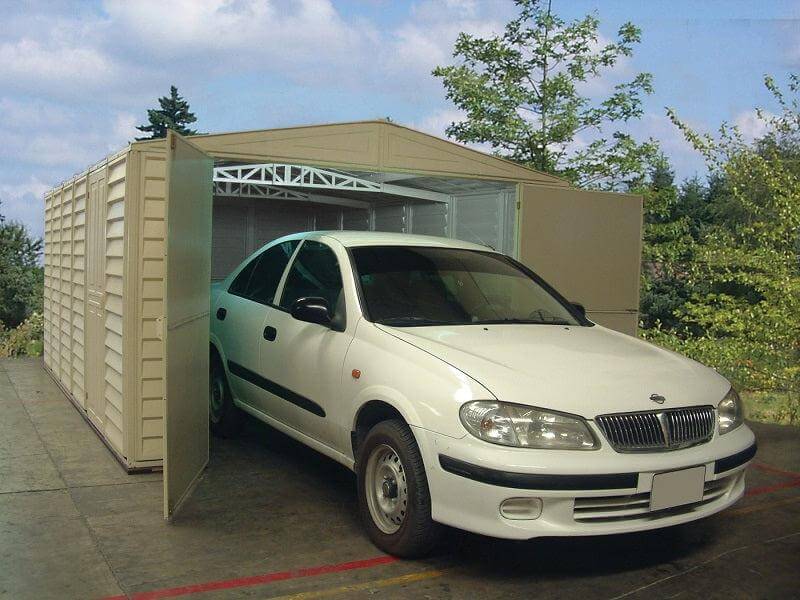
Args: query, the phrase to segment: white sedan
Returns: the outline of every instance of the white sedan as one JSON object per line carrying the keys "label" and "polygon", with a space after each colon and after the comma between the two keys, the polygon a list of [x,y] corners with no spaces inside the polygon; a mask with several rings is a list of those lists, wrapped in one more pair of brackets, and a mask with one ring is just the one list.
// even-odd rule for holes
{"label": "white sedan", "polygon": [[275,240],[252,255],[212,290],[210,422],[213,433],[228,437],[238,430],[243,410],[357,472],[360,511],[370,538],[383,550],[399,556],[419,556],[433,547],[442,524],[500,538],[527,539],[539,536],[591,535],[645,530],[691,521],[724,509],[743,495],[745,468],[756,452],[755,436],[743,422],[742,404],[731,384],[714,371],[684,357],[595,324],[525,266],[485,247],[448,239],[396,234],[336,231],[296,234]]}

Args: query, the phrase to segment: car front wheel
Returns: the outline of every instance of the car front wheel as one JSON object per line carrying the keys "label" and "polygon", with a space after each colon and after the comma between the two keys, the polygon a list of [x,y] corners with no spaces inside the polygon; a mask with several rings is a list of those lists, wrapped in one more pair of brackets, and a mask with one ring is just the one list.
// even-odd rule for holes
{"label": "car front wheel", "polygon": [[374,544],[384,551],[397,556],[410,558],[424,555],[430,552],[438,539],[440,526],[431,519],[431,505],[428,485],[421,454],[411,431],[405,423],[399,420],[389,420],[378,423],[368,433],[359,450],[357,463],[359,506],[362,520]]}

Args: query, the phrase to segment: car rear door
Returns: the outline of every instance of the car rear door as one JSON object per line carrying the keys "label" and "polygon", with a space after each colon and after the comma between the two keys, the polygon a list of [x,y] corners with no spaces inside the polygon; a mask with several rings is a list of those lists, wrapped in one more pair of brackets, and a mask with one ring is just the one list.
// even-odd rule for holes
{"label": "car rear door", "polygon": [[259,375],[260,365],[259,356],[261,342],[264,338],[264,323],[272,313],[278,312],[274,305],[274,297],[280,281],[292,255],[300,240],[288,240],[271,245],[240,272],[217,307],[215,317],[225,353],[230,382],[235,396],[241,401],[267,413],[266,391]]}

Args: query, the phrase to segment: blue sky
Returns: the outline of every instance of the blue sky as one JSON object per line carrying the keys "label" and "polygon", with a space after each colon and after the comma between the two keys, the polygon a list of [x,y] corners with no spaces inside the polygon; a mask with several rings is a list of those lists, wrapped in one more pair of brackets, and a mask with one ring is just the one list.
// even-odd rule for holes
{"label": "blue sky", "polygon": [[[499,30],[515,11],[511,0],[420,0],[408,3],[395,0],[116,0],[73,2],[0,0],[0,211],[42,234],[43,191],[112,151],[122,148],[145,119],[145,110],[174,83],[189,100],[199,119],[198,128],[209,132],[385,117],[439,135],[458,114],[444,97],[441,83],[429,74],[434,65],[449,63],[453,40],[459,31],[487,34]],[[622,22],[632,20],[644,33],[632,59],[625,60],[589,89],[600,98],[613,84],[646,70],[654,75],[656,93],[646,99],[644,118],[630,128],[639,138],[657,137],[682,178],[704,172],[702,162],[665,118],[665,106],[674,107],[685,120],[700,130],[715,130],[722,120],[739,124],[746,136],[757,136],[763,129],[753,110],[757,106],[775,110],[760,81],[767,72],[783,80],[789,71],[800,72],[800,1],[677,0],[553,0],[554,10],[569,20],[596,10],[604,38],[611,39]]]}

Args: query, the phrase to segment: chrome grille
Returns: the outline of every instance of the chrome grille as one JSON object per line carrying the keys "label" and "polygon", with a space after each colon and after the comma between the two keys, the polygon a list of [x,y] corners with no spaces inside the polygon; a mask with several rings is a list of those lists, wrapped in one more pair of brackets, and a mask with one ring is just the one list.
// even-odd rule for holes
{"label": "chrome grille", "polygon": [[715,421],[713,406],[704,406],[631,413],[623,413],[599,416],[596,419],[597,424],[614,449],[621,452],[640,452],[681,449],[708,441],[713,434]]}
{"label": "chrome grille", "polygon": [[655,511],[650,511],[650,492],[619,496],[595,497],[581,497],[575,499],[574,504],[573,516],[576,521],[588,523],[643,520],[653,520],[695,510],[704,505],[726,498],[743,475],[741,473],[716,480],[705,482],[703,495],[701,501],[672,508]]}

